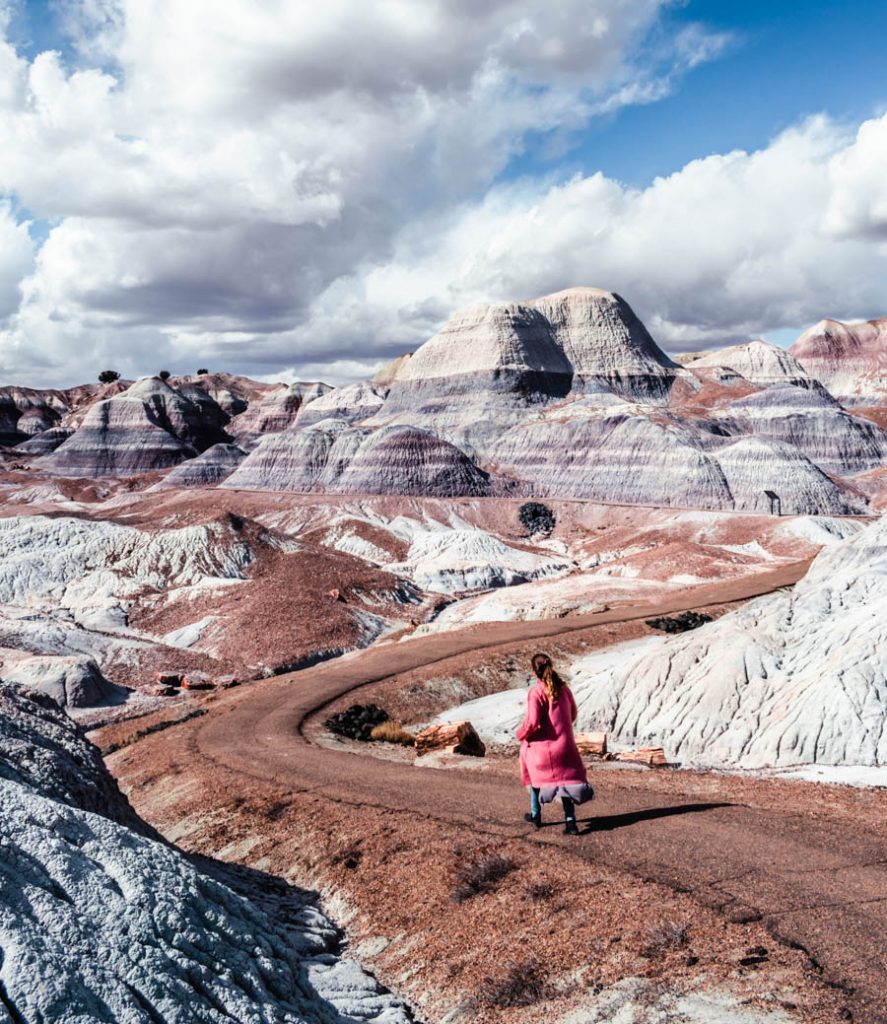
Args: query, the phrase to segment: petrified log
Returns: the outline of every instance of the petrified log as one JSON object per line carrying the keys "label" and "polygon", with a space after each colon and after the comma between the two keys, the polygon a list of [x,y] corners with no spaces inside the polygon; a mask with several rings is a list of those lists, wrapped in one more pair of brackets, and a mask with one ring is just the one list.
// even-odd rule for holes
{"label": "petrified log", "polygon": [[166,687],[177,687],[181,685],[183,680],[181,673],[168,671],[161,671],[156,673],[156,681],[159,686]]}
{"label": "petrified log", "polygon": [[598,755],[603,756],[607,754],[607,736],[606,732],[588,732],[586,733],[577,733],[575,737],[577,746],[581,754],[588,755]]}
{"label": "petrified log", "polygon": [[216,688],[214,682],[207,676],[201,673],[196,673],[188,676],[183,677],[181,685],[183,689],[194,691],[209,690]]}
{"label": "petrified log", "polygon": [[469,721],[454,723],[445,723],[430,726],[418,733],[414,739],[418,756],[434,751],[443,751],[456,754],[481,757],[485,756],[485,746]]}
{"label": "petrified log", "polygon": [[617,760],[627,762],[643,764],[651,767],[666,766],[668,762],[665,756],[663,748],[655,747],[643,747],[636,750],[622,751],[617,754]]}

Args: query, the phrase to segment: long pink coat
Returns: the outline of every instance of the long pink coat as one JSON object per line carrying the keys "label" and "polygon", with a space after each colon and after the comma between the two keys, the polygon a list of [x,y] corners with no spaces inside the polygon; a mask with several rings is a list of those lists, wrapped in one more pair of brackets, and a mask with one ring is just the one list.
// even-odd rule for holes
{"label": "long pink coat", "polygon": [[517,739],[521,742],[520,757],[522,784],[538,788],[587,782],[587,774],[573,736],[573,723],[578,715],[575,700],[568,686],[564,687],[554,705],[549,704],[544,684],[540,680],[529,690],[525,721],[517,731]]}

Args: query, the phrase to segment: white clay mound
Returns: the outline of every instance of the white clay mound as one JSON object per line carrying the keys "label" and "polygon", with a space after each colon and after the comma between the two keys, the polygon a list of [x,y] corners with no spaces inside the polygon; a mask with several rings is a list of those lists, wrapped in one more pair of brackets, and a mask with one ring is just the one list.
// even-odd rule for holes
{"label": "white clay mound", "polygon": [[[608,731],[616,748],[648,745],[663,746],[671,760],[702,766],[754,768],[797,765],[878,766],[887,762],[887,519],[823,551],[795,589],[761,598],[694,631],[670,637],[656,635],[580,658],[567,671],[579,706],[578,728]],[[449,711],[440,719],[469,718],[481,734],[501,742],[512,741],[524,711],[520,690],[493,695]]]}
{"label": "white clay mound", "polygon": [[174,848],[154,839],[116,790],[94,749],[65,722],[62,713],[0,688],[0,844],[4,850],[0,865],[0,979],[7,1020],[43,1020],[66,1024],[97,1020],[216,1024],[233,1021],[255,1024],[335,1024],[347,1020],[400,1024],[411,1019],[407,1011],[356,964],[340,956],[337,930],[300,892],[287,890],[268,907],[274,916],[239,891],[198,870]]}

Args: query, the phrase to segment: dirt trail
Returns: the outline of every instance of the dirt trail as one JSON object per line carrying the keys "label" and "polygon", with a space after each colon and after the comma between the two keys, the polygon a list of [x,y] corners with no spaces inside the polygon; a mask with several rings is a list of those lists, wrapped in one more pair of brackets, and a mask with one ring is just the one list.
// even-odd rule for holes
{"label": "dirt trail", "polygon": [[842,988],[855,1021],[877,1024],[887,1023],[887,840],[883,801],[872,805],[880,820],[843,820],[754,803],[754,786],[742,788],[743,802],[699,798],[699,791],[682,776],[629,775],[624,782],[611,772],[589,815],[590,832],[574,840],[551,827],[529,837],[521,818],[526,797],[516,781],[488,774],[410,766],[314,745],[304,737],[305,722],[329,703],[356,688],[469,652],[559,636],[594,626],[740,600],[796,583],[808,568],[806,561],[737,581],[703,586],[664,598],[566,620],[484,624],[460,631],[378,646],[303,671],[219,696],[208,708],[209,713],[163,734],[187,749],[188,773],[241,778],[243,791],[310,793],[328,800],[385,809],[423,819],[465,825],[489,835],[538,843],[569,843],[571,854],[667,885],[737,919],[761,920],[778,940],[806,950],[828,983]]}

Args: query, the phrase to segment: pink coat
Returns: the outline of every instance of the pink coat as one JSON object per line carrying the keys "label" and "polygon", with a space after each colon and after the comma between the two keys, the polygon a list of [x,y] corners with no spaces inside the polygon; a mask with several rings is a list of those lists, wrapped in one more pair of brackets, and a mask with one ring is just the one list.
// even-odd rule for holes
{"label": "pink coat", "polygon": [[569,687],[565,686],[554,705],[549,704],[544,685],[540,680],[528,692],[526,718],[516,734],[520,743],[521,783],[538,788],[587,782],[587,774],[573,736],[573,724],[577,715],[576,703]]}

